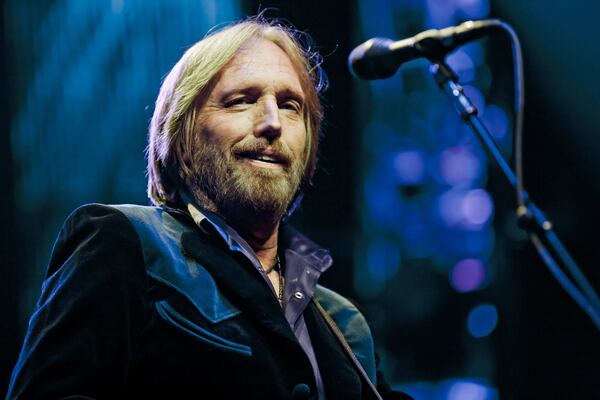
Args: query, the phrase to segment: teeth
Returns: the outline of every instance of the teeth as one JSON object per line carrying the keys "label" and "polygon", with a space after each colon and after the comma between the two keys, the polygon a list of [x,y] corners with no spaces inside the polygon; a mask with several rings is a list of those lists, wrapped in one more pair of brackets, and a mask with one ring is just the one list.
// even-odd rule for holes
{"label": "teeth", "polygon": [[276,162],[278,161],[274,158],[269,156],[264,155],[260,155],[255,158],[258,160],[268,162]]}

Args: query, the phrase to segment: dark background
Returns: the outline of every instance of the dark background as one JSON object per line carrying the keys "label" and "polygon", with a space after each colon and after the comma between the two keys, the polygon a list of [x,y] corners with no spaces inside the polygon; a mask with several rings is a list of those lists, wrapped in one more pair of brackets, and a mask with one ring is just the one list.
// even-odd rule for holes
{"label": "dark background", "polygon": [[[243,1],[229,20],[270,7],[278,9],[267,14],[287,19],[312,35],[324,56],[331,87],[325,94],[326,118],[319,171],[294,223],[319,243],[332,250],[336,266],[325,275],[323,283],[365,304],[389,380],[421,399],[453,398],[451,390],[440,390],[450,379],[476,382],[480,377],[492,391],[472,399],[569,398],[600,398],[600,332],[552,278],[531,247],[513,227],[514,200],[510,188],[495,166],[489,166],[485,186],[495,201],[494,226],[493,277],[486,287],[475,293],[458,294],[446,288],[425,259],[406,261],[395,280],[377,297],[363,296],[355,281],[363,230],[361,190],[365,167],[364,155],[380,138],[363,136],[367,120],[373,113],[368,86],[349,75],[345,61],[352,48],[367,39],[361,28],[360,13],[385,2],[308,1]],[[50,95],[34,97],[43,100],[38,104],[27,104],[42,58],[36,49],[52,45],[53,37],[39,26],[55,8],[77,2],[43,0],[18,6],[6,0],[2,1],[0,85],[2,96],[0,107],[2,133],[0,185],[2,283],[1,297],[0,392],[5,390],[37,296],[53,238],[70,210],[84,202],[144,202],[143,153],[145,129],[160,80],[187,46],[200,38],[210,26],[190,28],[186,23],[160,26],[169,14],[175,22],[179,14],[169,9],[190,7],[187,2],[164,2],[149,39],[156,49],[147,64],[145,89],[138,89],[140,102],[125,110],[118,131],[104,140],[91,136],[85,125],[101,121],[115,105],[117,89],[102,94],[99,89],[122,85],[117,76],[126,59],[127,46],[116,46],[102,70],[91,72],[96,86],[86,114],[76,116],[84,122],[63,121],[60,125],[44,115],[66,110],[70,102],[58,107]],[[600,14],[600,4],[594,1],[491,1],[488,17],[504,19],[516,29],[523,44],[526,84],[525,137],[524,141],[525,183],[531,195],[555,224],[557,231],[596,289],[600,286],[595,228],[600,221],[596,207],[600,193],[600,87],[596,74],[600,69],[600,28],[596,21]],[[491,94],[510,102],[513,93],[509,46],[501,40],[488,40],[487,60],[497,78]],[[467,309],[480,300],[496,304],[500,314],[497,327],[486,339],[472,339],[466,332],[463,321]],[[409,36],[427,28],[416,11],[425,1],[393,1],[396,10],[410,10],[394,16],[400,31]],[[393,311],[398,304],[420,304],[423,297],[434,298],[445,306],[431,319],[412,321]],[[45,191],[27,192],[25,184],[30,166],[35,165],[58,183]],[[132,13],[124,39],[136,37],[135,27],[148,25],[141,14]],[[136,160],[109,174],[91,173],[114,168],[113,158],[135,153]],[[94,41],[92,31],[102,24],[93,19],[72,42]],[[64,62],[86,70],[84,52],[75,48]],[[36,137],[27,151],[17,150],[25,131]],[[129,164],[132,183],[111,184]],[[33,128],[19,128],[23,118],[41,119]],[[160,39],[162,35],[176,36],[179,29],[188,31],[172,43]],[[98,160],[76,155],[80,153],[99,152]],[[136,140],[124,145],[121,136],[135,135]],[[60,87],[60,72],[48,86]],[[126,9],[132,2],[112,2]],[[75,189],[61,185],[76,181]],[[89,171],[81,176],[70,170]]]}

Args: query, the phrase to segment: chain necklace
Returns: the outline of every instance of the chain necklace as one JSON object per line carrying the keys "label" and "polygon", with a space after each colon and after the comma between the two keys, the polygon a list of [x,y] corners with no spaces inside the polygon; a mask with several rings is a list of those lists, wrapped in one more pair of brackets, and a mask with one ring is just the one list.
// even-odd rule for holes
{"label": "chain necklace", "polygon": [[281,305],[283,305],[284,280],[283,273],[280,260],[278,253],[272,265],[267,269],[264,270],[267,275],[274,271],[278,272],[278,280],[279,286],[278,290],[277,297]]}

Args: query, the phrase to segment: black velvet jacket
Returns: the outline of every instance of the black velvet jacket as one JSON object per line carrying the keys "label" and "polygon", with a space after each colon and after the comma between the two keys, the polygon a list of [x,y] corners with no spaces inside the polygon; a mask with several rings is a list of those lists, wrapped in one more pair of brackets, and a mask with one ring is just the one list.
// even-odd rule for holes
{"label": "black velvet jacket", "polygon": [[[245,257],[228,249],[225,244],[202,231],[187,214],[180,211],[149,207],[89,205],[78,209],[66,221],[55,244],[39,302],[31,321],[18,362],[13,374],[7,398],[178,398],[191,397],[200,399],[278,399],[309,398],[317,392],[311,365],[266,283]],[[311,302],[304,314],[321,373],[328,400],[374,398]],[[314,295],[337,323],[373,383],[376,375],[372,338],[364,318],[352,304],[338,294],[319,286]],[[307,262],[323,252],[305,253]],[[378,389],[388,390],[382,381]]]}

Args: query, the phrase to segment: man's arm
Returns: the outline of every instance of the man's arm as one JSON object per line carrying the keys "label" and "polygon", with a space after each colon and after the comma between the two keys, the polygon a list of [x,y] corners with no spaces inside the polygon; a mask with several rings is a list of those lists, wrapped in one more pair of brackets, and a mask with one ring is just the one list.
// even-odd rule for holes
{"label": "man's arm", "polygon": [[109,390],[118,393],[126,382],[128,365],[135,352],[136,339],[142,327],[146,311],[145,300],[147,284],[143,260],[137,235],[126,217],[114,208],[98,205],[89,205],[78,209],[66,220],[55,244],[38,304],[31,318],[21,353],[12,376],[7,398],[58,398],[70,396],[95,397],[107,394]]}

